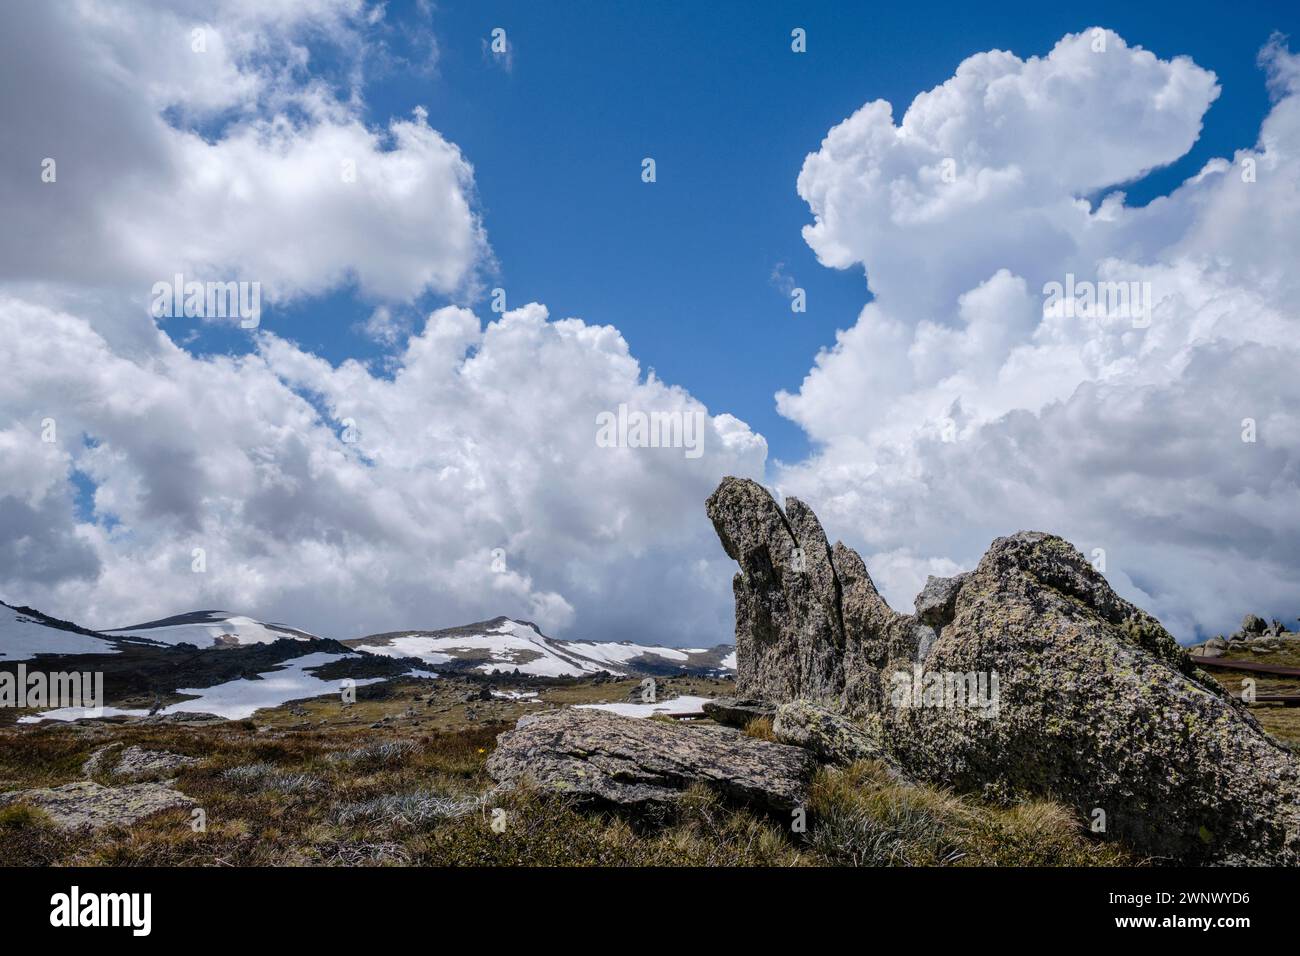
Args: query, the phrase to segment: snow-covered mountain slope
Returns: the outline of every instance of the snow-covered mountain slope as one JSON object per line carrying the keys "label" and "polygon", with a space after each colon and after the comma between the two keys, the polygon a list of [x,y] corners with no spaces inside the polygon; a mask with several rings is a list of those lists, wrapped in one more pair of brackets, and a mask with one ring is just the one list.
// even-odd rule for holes
{"label": "snow-covered mountain slope", "polygon": [[315,635],[280,624],[268,624],[248,617],[217,610],[205,610],[192,612],[132,626],[107,630],[102,633],[112,636],[145,638],[170,645],[188,643],[200,648],[213,647],[225,647],[271,643],[280,639],[311,640]]}
{"label": "snow-covered mountain slope", "polygon": [[0,661],[30,660],[38,655],[114,654],[119,652],[118,642],[71,623],[54,619],[29,608],[12,606],[0,602]]}
{"label": "snow-covered mountain slope", "polygon": [[496,671],[548,677],[576,677],[604,672],[621,675],[668,675],[681,673],[723,676],[734,671],[734,649],[728,644],[709,649],[693,649],[643,645],[626,642],[565,641],[546,637],[533,623],[500,617],[491,620],[443,630],[391,632],[343,642],[353,648],[388,656],[418,658],[435,667],[440,665],[474,669],[487,674]]}
{"label": "snow-covered mountain slope", "polygon": [[[390,658],[417,658],[436,669],[513,673],[544,677],[581,677],[605,672],[616,675],[639,676],[697,675],[722,677],[735,673],[735,647],[726,644],[711,648],[681,648],[620,642],[561,640],[548,637],[532,622],[499,617],[491,620],[449,629],[388,632],[342,642],[352,649]],[[39,612],[0,604],[0,660],[23,660],[38,653],[61,654],[113,653],[130,644],[174,647],[185,643],[200,649],[221,649],[270,644],[283,639],[306,641],[317,639],[316,635],[287,625],[266,623],[250,617],[217,610],[194,611],[136,625],[96,632],[47,617]]]}

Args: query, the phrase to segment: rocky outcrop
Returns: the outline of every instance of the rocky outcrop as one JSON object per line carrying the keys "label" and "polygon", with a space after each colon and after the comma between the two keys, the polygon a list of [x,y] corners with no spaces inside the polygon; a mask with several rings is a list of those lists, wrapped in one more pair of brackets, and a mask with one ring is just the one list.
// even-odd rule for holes
{"label": "rocky outcrop", "polygon": [[1300,640],[1300,634],[1288,630],[1283,623],[1275,619],[1267,624],[1264,619],[1254,614],[1246,614],[1238,631],[1227,636],[1217,635],[1188,650],[1193,657],[1216,658],[1230,652],[1235,653],[1247,652],[1255,654],[1268,654],[1288,646],[1288,642]]}
{"label": "rocky outcrop", "polygon": [[1221,636],[1216,636],[1200,645],[1190,648],[1189,653],[1193,656],[1209,658],[1217,658],[1223,656],[1228,648],[1228,642]]}
{"label": "rocky outcrop", "polygon": [[1023,532],[996,540],[973,571],[950,580],[931,579],[918,600],[918,614],[898,614],[880,598],[860,557],[841,543],[830,549],[811,510],[789,498],[784,512],[760,485],[728,477],[710,497],[706,508],[725,550],[741,567],[735,578],[738,693],[778,701],[813,699],[863,721],[878,721],[883,748],[908,774],[931,782],[1001,798],[1022,794],[1046,795],[1070,803],[1086,821],[1104,820],[1105,831],[1152,855],[1188,861],[1300,863],[1300,769],[1294,756],[1265,733],[1243,705],[1205,675],[1154,618],[1119,597],[1074,547],[1049,533]]}
{"label": "rocky outcrop", "polygon": [[784,514],[760,485],[747,481],[725,485],[708,500],[708,513],[727,553],[741,565],[734,586],[738,633],[753,637],[737,644],[738,674],[748,675],[737,684],[742,695],[781,700],[834,692],[843,685],[844,632],[839,584],[824,534],[813,512],[792,500]]}
{"label": "rocky outcrop", "polygon": [[756,698],[745,698],[723,697],[707,701],[701,706],[705,715],[717,723],[744,730],[753,720],[776,717],[776,705]]}
{"label": "rocky outcrop", "polygon": [[929,576],[923,589],[915,599],[915,614],[918,620],[926,625],[940,627],[953,617],[956,600],[962,585],[968,575],[964,574],[948,578]]}
{"label": "rocky outcrop", "polygon": [[691,784],[702,783],[736,801],[778,812],[802,805],[816,761],[802,749],[750,738],[728,727],[686,725],[625,717],[598,710],[564,709],[523,717],[514,729],[501,735],[486,767],[493,778],[504,786],[526,781],[545,789],[630,807],[674,802]]}
{"label": "rocky outcrop", "polygon": [[95,829],[109,825],[129,826],[142,818],[164,810],[192,805],[193,801],[180,792],[155,783],[140,783],[119,787],[106,787],[94,782],[82,781],[52,788],[34,789],[0,794],[0,805],[23,804],[43,810],[58,827],[68,829]]}

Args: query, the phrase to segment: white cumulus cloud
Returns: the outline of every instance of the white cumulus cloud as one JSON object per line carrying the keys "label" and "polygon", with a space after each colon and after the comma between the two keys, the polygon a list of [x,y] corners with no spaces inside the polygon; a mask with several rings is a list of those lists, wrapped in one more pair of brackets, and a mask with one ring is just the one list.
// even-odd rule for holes
{"label": "white cumulus cloud", "polygon": [[[1218,92],[1216,77],[1185,58],[1162,59],[1105,30],[1064,37],[1045,58],[993,52],[970,57],[940,88],[918,95],[896,126],[888,103],[870,103],[834,129],[803,167],[797,187],[815,217],[804,236],[826,265],[864,267],[874,298],[817,361],[797,392],[779,394],[777,407],[818,441],[811,459],[782,468],[777,483],[821,508],[826,523],[875,555],[892,601],[908,607],[923,566],[947,563],[969,568],[994,536],[1029,527],[1059,532],[1093,555],[1120,590],[1157,614],[1181,636],[1231,629],[1247,609],[1294,617],[1294,571],[1300,564],[1300,451],[1296,277],[1300,127],[1296,59],[1273,41],[1262,57],[1276,100],[1253,147],[1214,161],[1170,194],[1142,207],[1128,206],[1120,186],[1187,152]],[[1069,282],[1136,292],[1091,310],[1048,310],[1049,284]]]}

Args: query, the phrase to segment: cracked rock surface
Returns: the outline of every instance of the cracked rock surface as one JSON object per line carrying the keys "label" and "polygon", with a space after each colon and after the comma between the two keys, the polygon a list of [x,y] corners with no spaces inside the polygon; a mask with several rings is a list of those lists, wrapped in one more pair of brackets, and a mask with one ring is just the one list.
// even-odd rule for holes
{"label": "cracked rock surface", "polygon": [[543,788],[630,806],[672,802],[694,783],[702,783],[736,801],[778,812],[802,805],[817,762],[807,750],[755,739],[727,727],[687,725],[622,716],[602,711],[570,708],[531,715],[498,738],[498,745],[488,759],[487,770],[502,785],[527,780]]}

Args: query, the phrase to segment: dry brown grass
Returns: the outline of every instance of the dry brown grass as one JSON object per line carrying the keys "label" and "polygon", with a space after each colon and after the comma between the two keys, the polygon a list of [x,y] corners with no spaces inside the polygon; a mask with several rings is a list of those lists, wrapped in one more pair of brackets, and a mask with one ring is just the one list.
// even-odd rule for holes
{"label": "dry brown grass", "polygon": [[[499,794],[485,771],[485,761],[505,723],[475,723],[444,731],[407,719],[375,728],[349,720],[288,730],[259,714],[258,720],[211,726],[140,724],[0,729],[0,776],[4,789],[53,786],[81,778],[81,764],[99,747],[136,745],[200,758],[202,763],[179,771],[175,785],[206,812],[206,831],[195,833],[188,809],[159,813],[128,828],[106,828],[91,834],[62,833],[30,808],[10,807],[0,814],[0,862],[21,865],[609,865],[718,866],[781,865],[1113,864],[1132,861],[1112,845],[1096,843],[1081,832],[1072,814],[1047,802],[999,808],[937,790],[897,784],[873,763],[820,771],[814,782],[802,830],[794,819],[737,808],[702,786],[690,789],[674,808],[629,817],[529,789]],[[770,722],[756,721],[745,732],[770,740]]]}
{"label": "dry brown grass", "polygon": [[953,865],[1088,866],[1133,864],[1136,859],[1115,844],[1099,842],[1087,836],[1075,814],[1052,802],[1036,801],[999,808],[934,787],[908,785],[893,780],[881,764],[861,760],[844,769],[822,768],[814,783],[809,804],[819,824],[812,829],[811,848],[826,863],[850,865]]}

